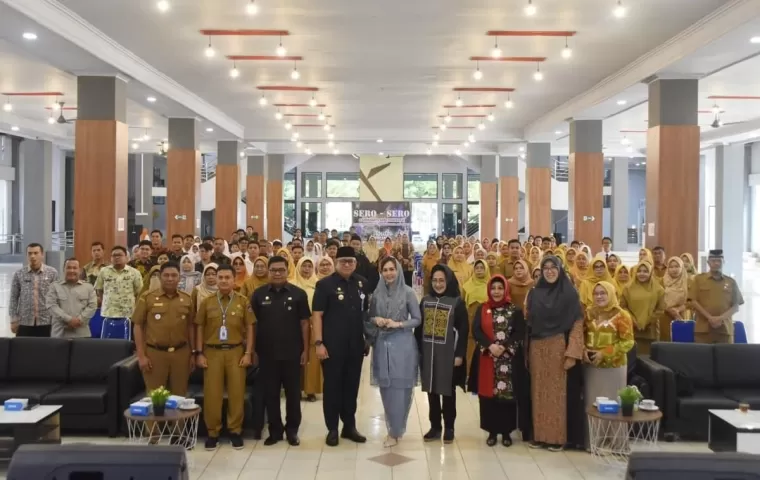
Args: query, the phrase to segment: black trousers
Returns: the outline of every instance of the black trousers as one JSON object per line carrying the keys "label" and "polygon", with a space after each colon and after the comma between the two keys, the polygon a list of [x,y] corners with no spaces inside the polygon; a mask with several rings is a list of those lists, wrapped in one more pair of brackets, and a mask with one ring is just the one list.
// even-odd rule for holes
{"label": "black trousers", "polygon": [[454,429],[454,425],[457,414],[456,405],[456,393],[455,386],[450,395],[440,395],[432,393],[428,393],[429,409],[429,420],[431,425],[431,429],[437,430],[441,430],[441,420],[443,416],[443,424],[446,429]]}
{"label": "black trousers", "polygon": [[18,337],[51,337],[51,325],[35,326],[31,326],[19,325],[16,335]]}
{"label": "black trousers", "polygon": [[[300,399],[300,379],[301,371],[300,358],[289,360],[283,360],[260,358],[259,363],[260,367],[259,374],[263,380],[264,394],[264,402],[269,424],[269,434],[276,437],[282,436],[283,432],[296,433],[300,426],[302,418]],[[284,389],[286,398],[286,426],[283,426],[281,415],[281,406],[280,395],[281,389]]]}
{"label": "black trousers", "polygon": [[337,430],[339,418],[343,423],[343,429],[352,429],[356,427],[355,416],[357,408],[357,402],[363,359],[363,353],[332,357],[322,361],[323,383],[323,412],[326,426],[328,430]]}

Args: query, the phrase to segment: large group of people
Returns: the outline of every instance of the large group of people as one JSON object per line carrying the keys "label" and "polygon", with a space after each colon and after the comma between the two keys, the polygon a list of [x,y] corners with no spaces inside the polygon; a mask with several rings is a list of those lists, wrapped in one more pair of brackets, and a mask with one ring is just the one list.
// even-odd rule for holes
{"label": "large group of people", "polygon": [[[709,271],[699,274],[691,254],[667,257],[664,248],[641,249],[637,265],[625,266],[605,236],[595,256],[590,246],[577,242],[558,245],[554,237],[529,237],[525,242],[441,236],[428,242],[416,273],[422,278],[423,292],[414,291],[415,250],[407,235],[363,241],[353,228],[349,232],[323,231],[306,240],[298,229],[290,242],[262,239],[250,226],[226,238],[173,235],[168,249],[159,230],[148,233],[130,252],[123,246],[110,246],[110,262],[103,243],[93,242],[90,261],[81,268],[79,259],[66,259],[64,278],[59,280],[56,270],[44,264],[44,251],[38,243],[27,247],[28,263],[13,276],[10,304],[11,330],[18,336],[90,337],[89,321],[102,316],[102,338],[133,338],[147,390],[167,385],[173,394],[186,395],[188,377],[194,368],[204,369],[204,420],[208,429],[207,449],[216,449],[222,427],[222,391],[228,391],[227,428],[233,448],[242,448],[243,402],[247,368],[257,364],[269,426],[265,446],[284,440],[294,446],[300,444],[301,400],[316,401],[321,393],[328,445],[336,446],[341,438],[361,443],[367,440],[357,429],[355,417],[363,359],[371,353],[372,382],[379,387],[387,425],[386,447],[395,445],[403,438],[415,388],[419,383],[429,402],[429,428],[423,440],[450,443],[455,439],[456,387],[471,391],[480,401],[480,427],[487,432],[487,444],[510,446],[516,429],[532,447],[559,451],[565,448],[588,448],[584,409],[598,396],[613,397],[628,382],[629,364],[639,354],[647,354],[653,341],[669,341],[672,321],[694,319],[697,343],[732,342],[732,316],[744,301],[734,279],[722,274],[722,251],[709,252]],[[280,397],[285,392],[286,422],[282,422]]]}

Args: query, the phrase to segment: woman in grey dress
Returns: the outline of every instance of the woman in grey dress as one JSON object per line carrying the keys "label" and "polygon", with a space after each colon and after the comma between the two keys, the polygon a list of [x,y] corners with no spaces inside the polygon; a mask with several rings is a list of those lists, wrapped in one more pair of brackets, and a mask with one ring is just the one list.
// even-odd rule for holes
{"label": "woman in grey dress", "polygon": [[371,299],[369,315],[364,328],[373,347],[372,368],[373,377],[380,389],[385,415],[388,434],[384,446],[389,447],[396,445],[405,432],[412,401],[413,389],[416,382],[419,356],[417,345],[414,336],[414,328],[420,325],[421,317],[416,295],[412,289],[405,285],[401,264],[394,258],[389,256],[382,260],[379,267],[382,277]]}

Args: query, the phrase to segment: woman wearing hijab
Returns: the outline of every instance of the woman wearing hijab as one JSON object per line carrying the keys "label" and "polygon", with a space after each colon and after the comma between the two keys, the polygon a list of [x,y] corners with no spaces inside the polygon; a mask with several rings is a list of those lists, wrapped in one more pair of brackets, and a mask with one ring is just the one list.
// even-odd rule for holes
{"label": "woman wearing hijab", "polygon": [[599,256],[593,260],[589,273],[580,283],[579,293],[581,301],[585,309],[588,309],[594,306],[595,302],[594,303],[593,291],[597,283],[604,281],[605,282],[612,283],[613,279],[608,270],[605,260],[603,256]]}
{"label": "woman wearing hijab", "polygon": [[386,237],[383,244],[384,256],[394,255],[393,254],[393,248],[394,250],[393,242],[390,237]]}
{"label": "woman wearing hijab", "polygon": [[528,261],[531,266],[537,266],[540,264],[541,258],[542,253],[539,247],[530,247]]}
{"label": "woman wearing hijab", "polygon": [[430,286],[430,278],[432,274],[432,268],[439,262],[440,258],[439,252],[436,243],[431,240],[428,243],[427,248],[423,256],[421,264],[422,264],[423,282],[423,293],[428,295]]}
{"label": "woman wearing hijab", "polygon": [[536,285],[528,294],[525,311],[529,332],[529,368],[532,388],[533,436],[532,448],[546,448],[554,452],[562,451],[565,445],[583,446],[585,416],[581,399],[582,372],[579,361],[583,356],[583,313],[579,295],[557,258],[550,256],[541,260],[541,277]]}
{"label": "woman wearing hijab", "polygon": [[[323,381],[320,361],[317,358],[314,343],[313,332],[310,341],[310,349],[309,360],[303,368],[302,383],[302,389],[306,396],[306,401],[313,402],[317,400],[316,394],[322,394],[322,387]],[[296,267],[296,278],[295,285],[304,290],[307,294],[310,310],[312,303],[316,285],[318,280],[315,272],[314,261],[312,258],[304,256],[299,261]]]}
{"label": "woman wearing hijab", "polygon": [[324,256],[319,259],[317,267],[317,275],[318,281],[328,276],[333,274],[335,270],[333,260],[328,256]]}
{"label": "woman wearing hijab", "polygon": [[457,279],[458,284],[461,286],[471,277],[473,273],[472,266],[467,263],[463,247],[457,246],[453,251],[453,255],[449,261],[448,266],[452,271]]}
{"label": "woman wearing hijab", "polygon": [[614,277],[614,285],[616,289],[616,293],[619,301],[621,300],[624,289],[632,282],[630,268],[622,264],[617,267]]}
{"label": "woman wearing hijab", "polygon": [[581,251],[576,255],[575,262],[575,269],[570,272],[570,277],[575,285],[579,290],[586,278],[590,276],[592,272],[589,263],[589,258],[585,252]]}
{"label": "woman wearing hijab", "polygon": [[370,236],[367,241],[363,248],[364,253],[372,265],[377,265],[379,254],[379,250],[375,236]]}
{"label": "woman wearing hijab", "polygon": [[531,277],[534,283],[534,285],[538,282],[541,277],[541,266],[537,266],[532,268],[531,273]]}
{"label": "woman wearing hijab", "polygon": [[[430,429],[422,438],[427,442],[440,440],[443,431],[443,443],[449,444],[454,442],[454,425],[456,417],[456,387],[465,388],[466,370],[464,356],[466,355],[469,326],[466,306],[460,296],[460,288],[455,275],[447,266],[437,265],[432,269],[430,294],[421,299],[420,309],[423,322],[415,331],[421,355],[421,375],[422,391],[428,393]],[[443,416],[443,430],[441,426],[441,416]]]}
{"label": "woman wearing hijab", "polygon": [[641,248],[639,251],[639,262],[647,262],[652,265],[654,265],[653,255],[651,251],[647,248]]}
{"label": "woman wearing hijab", "polygon": [[314,260],[320,256],[318,251],[315,246],[315,242],[312,240],[308,240],[306,244],[305,249],[304,256],[312,258]]}
{"label": "woman wearing hijab", "polygon": [[409,237],[406,233],[402,234],[400,243],[397,249],[396,257],[402,265],[402,273],[406,285],[411,287],[413,283],[413,275],[415,266],[414,263],[414,248],[412,244],[409,240]]}
{"label": "woman wearing hijab", "polygon": [[217,275],[218,265],[214,263],[209,263],[204,269],[202,280],[200,284],[193,291],[191,295],[196,309],[199,309],[203,301],[207,298],[217,294],[218,289],[217,284]]}
{"label": "woman wearing hijab", "polygon": [[408,416],[411,407],[414,387],[417,379],[419,354],[413,330],[421,324],[420,310],[416,295],[410,286],[405,285],[401,264],[394,257],[385,257],[379,266],[382,278],[372,296],[365,331],[372,347],[372,371],[374,380],[380,389],[388,434],[383,446],[394,447],[405,433]]}
{"label": "woman wearing hijab", "polygon": [[565,253],[565,263],[566,271],[571,272],[575,269],[575,260],[578,253],[576,249],[572,248],[568,248]]}
{"label": "woman wearing hijab", "polygon": [[248,279],[248,272],[246,267],[245,262],[240,254],[232,254],[232,262],[231,264],[235,272],[234,286],[234,290],[239,293],[242,292],[245,283]]}
{"label": "woman wearing hijab", "polygon": [[463,245],[464,254],[467,262],[470,265],[474,263],[474,252],[472,244],[470,242],[466,241]]}
{"label": "woman wearing hijab", "polygon": [[276,254],[283,257],[287,260],[288,268],[288,282],[295,283],[296,279],[296,271],[295,264],[293,259],[292,254],[288,249],[283,247],[278,250]]}
{"label": "woman wearing hijab", "polygon": [[448,265],[448,264],[452,257],[452,246],[450,243],[444,242],[438,263],[442,265]]}
{"label": "woman wearing hijab", "polygon": [[617,255],[613,253],[608,255],[606,259],[606,263],[608,271],[611,277],[615,278],[614,277],[616,271],[618,266],[622,263],[620,259]]}
{"label": "woman wearing hijab", "polygon": [[195,287],[201,283],[203,275],[195,270],[195,263],[189,255],[184,255],[180,262],[180,278],[177,289],[191,294]]}
{"label": "woman wearing hijab", "polygon": [[500,265],[500,256],[495,252],[488,252],[485,259],[488,266],[489,271],[491,275],[504,275]]}
{"label": "woman wearing hijab", "polygon": [[240,293],[248,299],[250,299],[256,289],[264,285],[268,284],[268,262],[267,258],[261,256],[253,260],[253,267],[251,276],[244,283]]}
{"label": "woman wearing hijab", "polygon": [[624,289],[620,304],[622,308],[628,310],[632,317],[634,324],[637,354],[642,355],[649,355],[651,343],[659,340],[659,320],[665,309],[664,296],[664,289],[654,278],[652,265],[647,262],[641,262],[632,269],[633,282]]}
{"label": "woman wearing hijab", "polygon": [[693,256],[689,253],[683,253],[680,257],[683,263],[689,279],[690,281],[698,273],[694,261]]}
{"label": "woman wearing hijab", "polygon": [[667,261],[667,272],[664,278],[664,301],[665,311],[661,317],[660,324],[659,340],[667,342],[671,341],[671,325],[674,320],[683,320],[689,317],[686,306],[689,278],[681,258],[673,256]]}
{"label": "woman wearing hijab", "polygon": [[[585,365],[584,370],[584,396],[586,409],[591,408],[597,397],[617,398],[619,390],[627,385],[627,354],[634,346],[633,324],[629,314],[619,306],[614,285],[607,281],[597,282],[592,291],[594,305],[588,310],[583,360]],[[609,437],[600,440],[608,443]],[[594,445],[599,448],[604,445]]]}
{"label": "woman wearing hijab", "polygon": [[522,311],[511,303],[508,281],[502,276],[498,275],[490,279],[488,286],[488,300],[477,310],[473,325],[476,340],[479,348],[472,362],[469,385],[470,391],[477,392],[479,398],[480,428],[488,432],[487,445],[494,446],[498,440],[498,435],[502,434],[502,445],[508,447],[512,445],[511,432],[519,428],[523,429],[524,441],[531,437],[525,430],[530,423],[528,374],[525,367],[524,346],[526,335],[526,327]]}
{"label": "woman wearing hijab", "polygon": [[528,265],[524,260],[517,260],[513,266],[513,276],[508,281],[509,285],[508,287],[511,299],[511,303],[518,309],[522,311],[524,309],[525,303],[528,293],[533,287],[535,283],[531,277]]}
{"label": "woman wearing hijab", "polygon": [[467,356],[465,357],[468,361],[473,358],[476,346],[475,338],[472,335],[473,329],[472,327],[476,312],[488,299],[488,286],[491,276],[486,262],[482,260],[477,260],[473,266],[473,276],[465,282],[462,288],[463,296],[468,314],[469,330],[470,334],[468,338],[467,352]]}
{"label": "woman wearing hijab", "polygon": [[154,265],[143,278],[143,284],[141,292],[141,295],[146,292],[152,291],[157,289],[161,287],[160,276],[160,265]]}
{"label": "woman wearing hijab", "polygon": [[476,245],[474,252],[474,260],[477,261],[479,260],[484,261],[486,260],[487,252],[486,250],[482,248],[478,245]]}

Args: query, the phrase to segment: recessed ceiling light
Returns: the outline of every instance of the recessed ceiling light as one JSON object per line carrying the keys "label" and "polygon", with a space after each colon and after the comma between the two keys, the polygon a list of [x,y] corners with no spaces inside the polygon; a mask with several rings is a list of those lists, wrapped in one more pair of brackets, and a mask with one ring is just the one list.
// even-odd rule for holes
{"label": "recessed ceiling light", "polygon": [[462,154],[461,150],[457,149],[456,151],[455,149],[455,153],[457,156],[461,156]]}
{"label": "recessed ceiling light", "polygon": [[377,143],[383,143],[383,139],[382,138],[378,138],[377,141]]}
{"label": "recessed ceiling light", "polygon": [[12,126],[11,129],[13,131],[19,131],[19,127],[17,126]]}
{"label": "recessed ceiling light", "polygon": [[151,103],[155,103],[157,101],[156,97],[150,96],[146,98],[146,100]]}
{"label": "recessed ceiling light", "polygon": [[627,104],[627,100],[622,99],[617,101],[617,105],[621,105],[619,106],[625,105]]}
{"label": "recessed ceiling light", "polygon": [[212,132],[215,130],[211,127],[207,127],[206,130],[206,132]]}
{"label": "recessed ceiling light", "polygon": [[242,158],[246,156],[245,151],[241,151],[239,154],[240,157]]}
{"label": "recessed ceiling light", "polygon": [[139,148],[139,144],[135,142],[136,143],[132,143],[132,149],[136,150],[137,149]]}
{"label": "recessed ceiling light", "polygon": [[524,146],[520,146],[519,149],[520,152],[524,152],[525,151],[525,147]]}
{"label": "recessed ceiling light", "polygon": [[760,36],[755,36],[750,39],[750,43],[756,44],[760,44]]}
{"label": "recessed ceiling light", "polygon": [[156,5],[159,11],[164,12],[168,11],[170,8],[170,4],[168,0],[159,0]]}
{"label": "recessed ceiling light", "polygon": [[559,135],[563,134],[563,132],[559,130],[555,131],[556,136],[557,135]]}
{"label": "recessed ceiling light", "polygon": [[53,124],[57,121],[55,119],[52,115],[47,119],[48,123],[52,125]]}
{"label": "recessed ceiling light", "polygon": [[22,36],[25,40],[35,40],[38,38],[36,34],[32,32],[24,32]]}
{"label": "recessed ceiling light", "polygon": [[381,156],[385,155],[384,154],[384,152],[380,151],[379,154]]}

